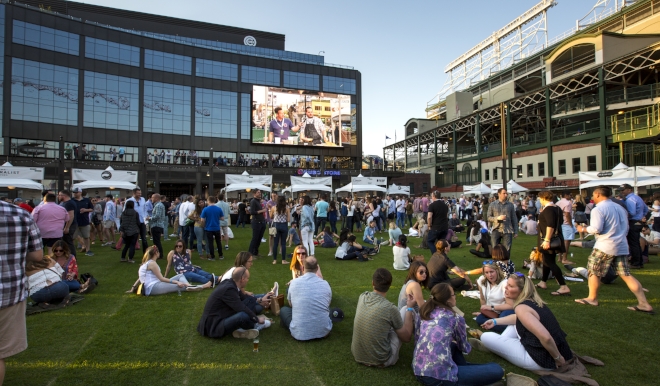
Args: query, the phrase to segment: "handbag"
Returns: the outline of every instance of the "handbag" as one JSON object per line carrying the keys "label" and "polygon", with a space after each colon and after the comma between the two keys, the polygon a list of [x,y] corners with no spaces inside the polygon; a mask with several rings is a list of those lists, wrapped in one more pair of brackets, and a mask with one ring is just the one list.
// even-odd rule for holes
{"label": "handbag", "polygon": [[575,220],[575,223],[580,224],[586,224],[588,220],[586,214],[583,212],[576,212],[574,220]]}
{"label": "handbag", "polygon": [[270,237],[271,236],[276,236],[277,234],[277,230],[275,226],[271,226],[268,231]]}
{"label": "handbag", "polygon": [[[562,241],[559,235],[559,231],[561,230],[563,213],[560,209],[555,207],[559,212],[557,218],[557,222],[554,228],[554,232],[550,239],[549,243],[549,247],[546,251],[560,250]],[[547,235],[543,235],[543,237],[547,237]]]}
{"label": "handbag", "polygon": [[539,378],[537,382],[539,386],[570,386],[571,384],[567,382],[552,375],[544,375]]}
{"label": "handbag", "polygon": [[279,295],[276,297],[271,298],[270,306],[270,310],[273,315],[278,316],[279,316],[281,307],[283,304],[283,295]]}
{"label": "handbag", "polygon": [[79,283],[84,284],[89,279],[90,279],[90,283],[92,283],[95,285],[93,286],[98,286],[99,284],[98,280],[92,275],[89,273],[84,273],[80,275]]}

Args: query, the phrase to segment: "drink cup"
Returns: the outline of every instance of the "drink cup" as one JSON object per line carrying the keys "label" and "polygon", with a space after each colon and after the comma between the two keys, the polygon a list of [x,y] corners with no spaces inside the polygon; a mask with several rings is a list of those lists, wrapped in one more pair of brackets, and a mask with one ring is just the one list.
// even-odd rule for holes
{"label": "drink cup", "polygon": [[257,338],[253,340],[253,352],[259,352],[259,339]]}

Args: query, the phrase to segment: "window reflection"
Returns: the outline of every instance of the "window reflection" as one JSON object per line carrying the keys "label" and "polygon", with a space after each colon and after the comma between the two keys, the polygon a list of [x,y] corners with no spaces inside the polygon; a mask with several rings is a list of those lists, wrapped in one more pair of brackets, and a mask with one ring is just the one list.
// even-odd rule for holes
{"label": "window reflection", "polygon": [[236,158],[236,153],[228,152],[214,152],[213,154],[215,158],[215,165],[218,166],[238,166],[238,164]]}
{"label": "window reflection", "polygon": [[241,96],[241,139],[249,140],[251,137],[251,95],[247,93],[242,93]]}
{"label": "window reflection", "polygon": [[19,44],[65,53],[72,55],[79,55],[79,35],[34,24],[28,23],[18,20],[13,20],[13,42]]}
{"label": "window reflection", "polygon": [[259,153],[241,153],[240,158],[239,156],[238,166],[253,167],[268,167],[268,155]]}
{"label": "window reflection", "polygon": [[256,67],[246,66],[242,66],[242,82],[247,83],[262,85],[273,86],[280,86],[280,71],[278,70]]}
{"label": "window reflection", "polygon": [[233,92],[196,88],[195,115],[195,136],[201,136],[231,138],[236,138],[238,121],[237,119],[238,111],[237,93]]}
{"label": "window reflection", "polygon": [[310,90],[315,91],[319,91],[319,75],[303,73],[296,72],[284,71],[284,87],[289,87],[289,88]]}
{"label": "window reflection", "polygon": [[201,59],[196,59],[196,76],[201,77],[211,78],[232,81],[238,81],[238,65],[234,64]]}
{"label": "window reflection", "polygon": [[29,139],[11,138],[10,143],[10,155],[20,157],[56,159],[59,158],[59,143],[55,141],[46,141]]}
{"label": "window reflection", "polygon": [[126,162],[130,163],[139,161],[139,148],[120,145],[100,145],[91,143],[81,143],[65,142],[64,159],[70,159],[95,161]]}
{"label": "window reflection", "polygon": [[140,66],[140,48],[138,47],[127,45],[89,37],[85,37],[85,57],[90,58],[133,66],[138,67]]}
{"label": "window reflection", "polygon": [[145,49],[145,68],[189,75],[191,74],[192,58],[190,57],[175,54]]}
{"label": "window reflection", "polygon": [[144,81],[144,117],[143,130],[146,132],[151,132],[167,134],[190,135],[191,120],[190,116],[191,96],[191,88],[187,86],[183,86],[149,81]]}
{"label": "window reflection", "polygon": [[273,167],[286,167],[297,168],[312,169],[316,169],[320,168],[320,159],[318,156],[300,155],[294,155],[281,154],[277,155],[273,155]]}
{"label": "window reflection", "polygon": [[133,131],[138,131],[139,103],[139,81],[135,79],[86,71],[84,89],[84,126]]}
{"label": "window reflection", "polygon": [[324,157],[325,165],[325,169],[328,170],[335,169],[333,170],[342,169],[352,169],[355,163],[353,158],[349,157],[326,156]]}
{"label": "window reflection", "polygon": [[356,84],[355,79],[342,78],[329,76],[323,76],[323,90],[329,92],[335,92],[343,94],[347,94],[356,95]]}
{"label": "window reflection", "polygon": [[[147,163],[154,164],[170,164],[181,165],[208,166],[209,164],[210,151],[199,151],[191,149],[176,149],[154,148],[147,148]],[[218,153],[214,152],[214,158]],[[225,153],[229,155],[233,153]]]}

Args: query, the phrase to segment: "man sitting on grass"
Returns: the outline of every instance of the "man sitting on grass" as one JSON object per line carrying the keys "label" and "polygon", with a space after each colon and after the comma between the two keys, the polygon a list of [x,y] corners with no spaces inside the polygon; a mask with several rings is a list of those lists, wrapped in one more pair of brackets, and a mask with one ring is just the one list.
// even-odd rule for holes
{"label": "man sitting on grass", "polygon": [[243,267],[238,267],[233,272],[232,279],[221,282],[207,300],[201,319],[196,330],[202,335],[213,338],[221,338],[232,333],[235,338],[255,339],[259,334],[259,330],[270,326],[270,321],[262,315],[258,316],[242,301],[248,296],[242,291],[246,286],[250,276],[249,271]]}
{"label": "man sitting on grass", "polygon": [[462,224],[456,213],[453,213],[451,219],[449,219],[449,228],[453,230],[454,232],[458,233],[464,231],[465,229]]}
{"label": "man sitting on grass", "polygon": [[413,308],[416,303],[411,294],[407,300],[407,312],[403,321],[400,312],[397,307],[386,299],[386,295],[392,283],[392,275],[387,269],[378,268],[373,275],[372,282],[373,292],[365,292],[360,295],[355,316],[351,350],[354,357],[357,362],[368,366],[385,367],[396,364],[402,342],[409,342],[413,332]]}
{"label": "man sitting on grass", "polygon": [[329,314],[329,308],[332,297],[332,291],[327,281],[317,277],[318,263],[315,257],[309,256],[304,259],[304,275],[291,282],[287,295],[289,307],[283,307],[280,312],[281,325],[290,331],[294,339],[302,341],[325,338],[332,329],[332,323]]}
{"label": "man sitting on grass", "polygon": [[363,236],[363,242],[374,245],[377,244],[377,243],[375,239],[376,223],[374,219],[369,222],[369,226],[365,229]]}

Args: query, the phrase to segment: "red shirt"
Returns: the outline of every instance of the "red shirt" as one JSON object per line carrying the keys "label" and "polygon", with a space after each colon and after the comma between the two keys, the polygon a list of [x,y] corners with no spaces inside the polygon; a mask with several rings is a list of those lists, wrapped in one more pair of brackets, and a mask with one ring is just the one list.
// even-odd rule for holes
{"label": "red shirt", "polygon": [[23,209],[29,212],[30,213],[32,213],[33,209],[31,206],[24,202],[21,202],[18,206]]}

